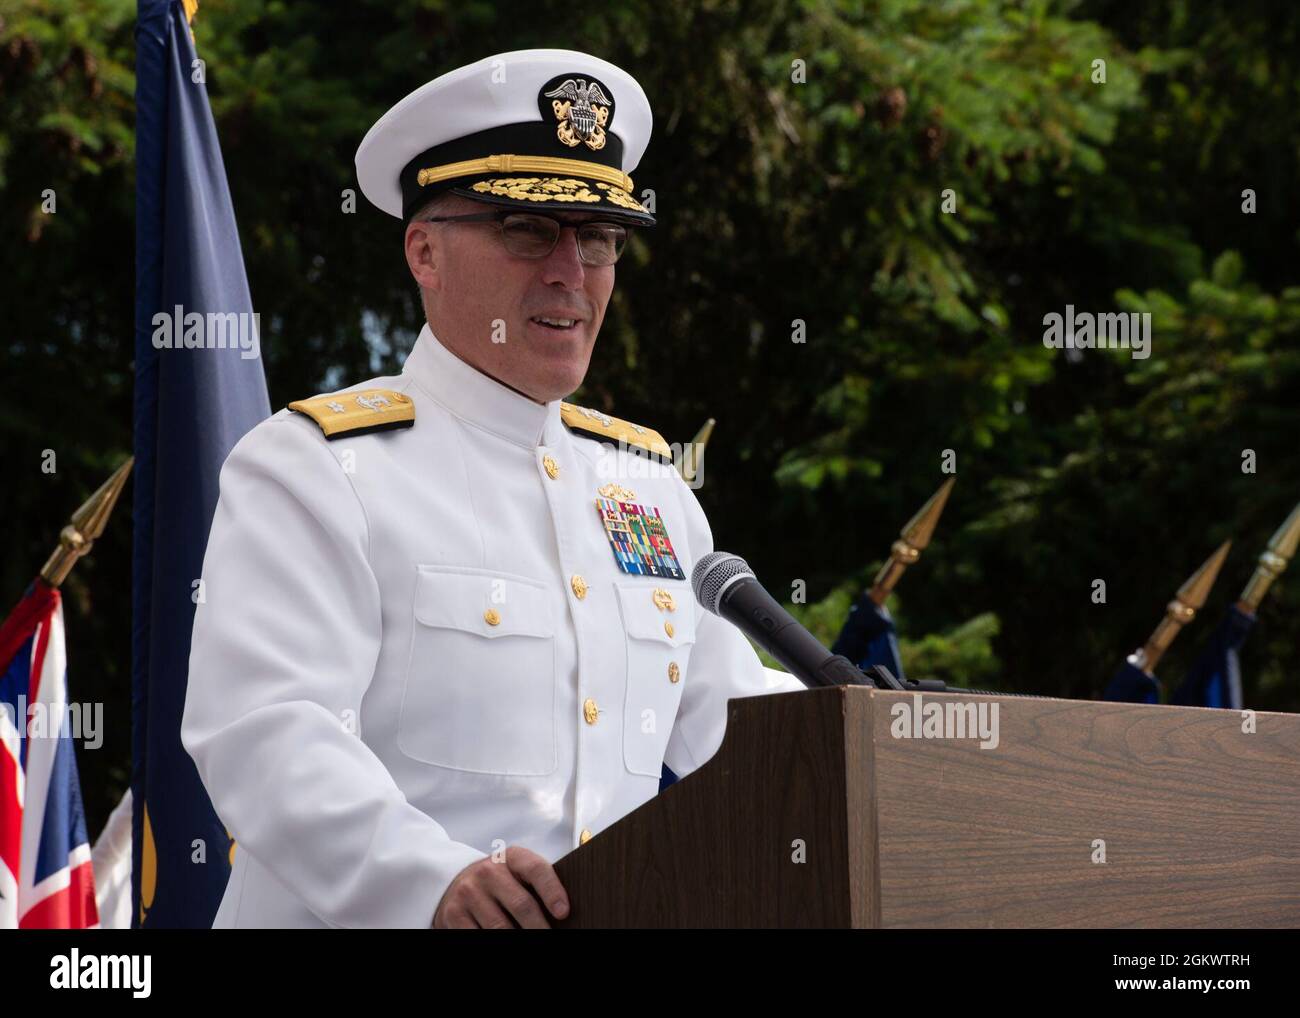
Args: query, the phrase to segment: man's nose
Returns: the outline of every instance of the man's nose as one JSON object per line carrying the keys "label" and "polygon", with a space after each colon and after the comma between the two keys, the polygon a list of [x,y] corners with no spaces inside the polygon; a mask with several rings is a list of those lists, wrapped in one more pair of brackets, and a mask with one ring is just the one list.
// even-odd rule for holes
{"label": "man's nose", "polygon": [[585,280],[585,267],[580,258],[576,228],[572,226],[564,226],[554,249],[543,263],[543,281],[548,284],[558,283],[572,290],[581,289]]}

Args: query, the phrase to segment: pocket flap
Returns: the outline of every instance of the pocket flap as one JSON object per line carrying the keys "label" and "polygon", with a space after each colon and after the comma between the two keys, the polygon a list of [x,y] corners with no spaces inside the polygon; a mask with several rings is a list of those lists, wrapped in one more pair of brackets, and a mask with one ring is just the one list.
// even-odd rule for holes
{"label": "pocket flap", "polygon": [[551,594],[544,585],[535,580],[504,573],[443,567],[419,566],[414,604],[414,616],[422,625],[468,631],[490,638],[512,635],[518,636],[549,637],[554,633]]}
{"label": "pocket flap", "polygon": [[[673,647],[694,643],[696,606],[689,587],[676,583],[666,585],[642,582],[616,584],[626,632],[630,637],[653,641]],[[660,607],[655,598],[655,590],[666,591],[674,605],[671,611]],[[665,623],[672,625],[672,636],[668,632]]]}

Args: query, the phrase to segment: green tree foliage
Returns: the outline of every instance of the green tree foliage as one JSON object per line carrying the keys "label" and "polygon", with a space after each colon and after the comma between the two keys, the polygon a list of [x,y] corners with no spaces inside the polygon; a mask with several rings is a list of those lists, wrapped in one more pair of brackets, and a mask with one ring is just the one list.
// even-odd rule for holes
{"label": "green tree foliage", "polygon": [[[934,541],[891,600],[910,673],[1080,698],[1096,696],[1120,659],[1146,638],[1175,588],[1225,536],[1237,542],[1218,589],[1159,669],[1171,685],[1248,575],[1267,537],[1299,498],[1296,237],[1300,9],[1287,5],[976,0],[702,0],[686,5],[639,1],[583,11],[549,0],[519,8],[444,0],[359,0],[346,4],[204,0],[193,27],[227,164],[274,405],[398,366],[421,324],[418,303],[400,252],[401,228],[355,194],[353,154],[368,126],[395,100],[434,75],[492,52],[543,45],[591,50],[633,71],[653,101],[656,128],[636,188],[652,192],[660,224],[631,245],[581,400],[685,441],[709,415],[718,419],[701,490],[718,546],[744,554],[778,597],[803,579],[811,603],[794,607],[827,642],[909,516],[941,484],[944,451],[955,457],[958,483]],[[133,3],[128,0],[0,0],[0,433],[4,445],[2,600],[15,601],[71,511],[130,449],[133,270]],[[129,760],[129,501],[67,586],[73,695],[108,701],[107,747],[82,764],[93,830],[123,787]],[[1282,579],[1242,659],[1253,704],[1296,710],[1300,587]],[[1073,359],[1043,346],[1044,314],[1078,310],[1151,312],[1153,356],[1093,350]],[[40,473],[43,449],[59,456],[55,474]],[[42,212],[42,191],[54,189],[58,213]],[[1257,473],[1241,472],[1244,449],[1255,450]],[[1106,604],[1090,599],[1096,578],[1107,581]],[[1243,190],[1254,191],[1258,212],[1243,213]]]}

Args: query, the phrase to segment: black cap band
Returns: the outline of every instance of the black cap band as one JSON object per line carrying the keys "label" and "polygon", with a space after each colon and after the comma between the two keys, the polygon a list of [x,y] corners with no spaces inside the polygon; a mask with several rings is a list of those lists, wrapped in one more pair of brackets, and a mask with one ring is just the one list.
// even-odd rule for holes
{"label": "black cap band", "polygon": [[420,185],[418,179],[420,170],[504,153],[555,157],[562,156],[617,170],[622,168],[623,140],[613,133],[606,135],[606,144],[600,150],[591,151],[582,146],[570,151],[557,144],[555,125],[535,121],[491,128],[427,149],[409,162],[399,175],[403,204],[403,219],[408,222],[415,213],[433,198],[447,190],[494,176],[490,173],[478,173]]}

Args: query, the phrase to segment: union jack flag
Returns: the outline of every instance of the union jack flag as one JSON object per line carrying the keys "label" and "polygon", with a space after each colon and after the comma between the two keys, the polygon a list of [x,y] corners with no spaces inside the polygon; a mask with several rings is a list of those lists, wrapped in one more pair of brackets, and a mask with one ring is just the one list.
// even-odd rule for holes
{"label": "union jack flag", "polygon": [[[37,579],[0,629],[0,928],[90,928],[99,926],[91,858],[67,706],[65,641],[60,591]],[[58,726],[28,723],[36,714]]]}

